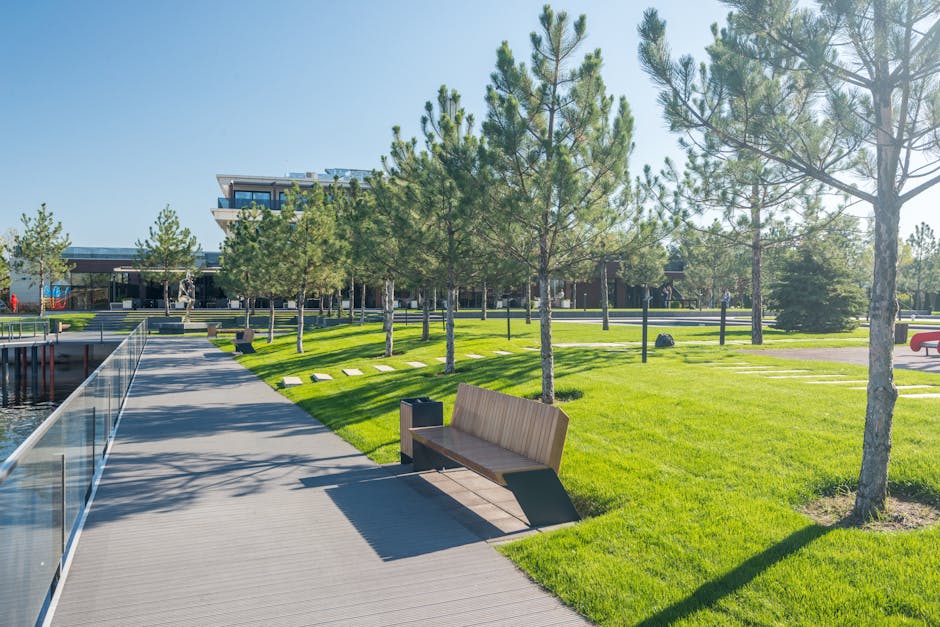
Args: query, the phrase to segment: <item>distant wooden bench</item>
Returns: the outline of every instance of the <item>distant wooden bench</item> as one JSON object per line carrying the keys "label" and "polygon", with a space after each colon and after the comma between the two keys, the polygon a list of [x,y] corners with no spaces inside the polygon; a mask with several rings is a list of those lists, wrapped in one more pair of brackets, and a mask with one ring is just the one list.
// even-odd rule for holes
{"label": "distant wooden bench", "polygon": [[512,491],[532,526],[543,526],[578,520],[579,516],[557,476],[560,465],[569,418],[558,407],[460,383],[450,425],[441,427],[421,427],[408,429],[413,439],[414,470],[453,468],[463,466]]}

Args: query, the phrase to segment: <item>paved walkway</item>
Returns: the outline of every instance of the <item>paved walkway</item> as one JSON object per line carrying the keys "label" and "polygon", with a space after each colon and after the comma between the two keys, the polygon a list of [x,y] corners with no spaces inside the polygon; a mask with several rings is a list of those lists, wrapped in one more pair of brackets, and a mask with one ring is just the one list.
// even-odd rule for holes
{"label": "paved walkway", "polygon": [[583,624],[583,619],[532,582],[490,546],[427,497],[372,462],[202,338],[151,338],[105,471],[51,622],[57,625],[125,625],[460,624]]}
{"label": "paved walkway", "polygon": [[[742,351],[762,355],[803,360],[810,360],[833,361],[858,365],[868,366],[868,346],[859,347],[831,348],[799,348],[775,350],[771,349],[765,349],[753,351]],[[895,368],[915,370],[926,372],[940,373],[940,359],[935,352],[929,356],[925,356],[923,351],[915,353],[906,345],[896,345],[893,354]]]}

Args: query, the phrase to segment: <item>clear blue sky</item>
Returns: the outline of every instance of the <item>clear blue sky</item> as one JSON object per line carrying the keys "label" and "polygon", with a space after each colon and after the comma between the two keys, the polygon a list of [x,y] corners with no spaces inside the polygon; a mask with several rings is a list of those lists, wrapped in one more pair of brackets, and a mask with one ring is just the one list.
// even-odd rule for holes
{"label": "clear blue sky", "polygon": [[[217,250],[223,235],[209,214],[219,193],[216,173],[274,175],[336,167],[372,169],[389,146],[391,126],[399,124],[407,135],[418,134],[423,105],[443,83],[462,92],[465,105],[482,121],[484,92],[500,41],[508,39],[518,59],[529,60],[528,34],[535,29],[543,1],[282,1],[260,2],[162,0],[158,2],[124,1],[5,2],[0,10],[0,170],[4,185],[0,232],[19,223],[19,216],[46,202],[70,233],[74,245],[130,246],[145,235],[159,210],[169,202],[207,250]],[[588,46],[602,48],[609,93],[627,96],[637,121],[634,171],[649,163],[658,168],[666,155],[676,155],[676,138],[665,130],[650,82],[638,65],[636,27],[648,2],[556,2],[554,9],[588,14]],[[722,20],[727,10],[714,0],[654,2],[667,22],[673,51],[699,56],[710,39],[709,24]],[[930,221],[940,198],[940,189],[904,210],[901,233],[907,234],[919,220]]]}

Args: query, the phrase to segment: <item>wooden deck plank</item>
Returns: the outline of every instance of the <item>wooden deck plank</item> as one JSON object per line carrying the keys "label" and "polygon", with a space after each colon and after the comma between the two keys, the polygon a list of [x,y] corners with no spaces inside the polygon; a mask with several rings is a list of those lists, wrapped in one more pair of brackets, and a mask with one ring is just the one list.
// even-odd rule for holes
{"label": "wooden deck plank", "polygon": [[[532,582],[436,503],[412,488],[406,477],[393,477],[201,338],[159,338],[149,343],[107,466],[52,617],[53,625],[127,625],[304,624],[327,622],[364,625],[426,620],[442,625],[492,621],[534,625],[558,614],[580,623],[583,619]],[[519,607],[531,607],[531,619],[519,613]]]}

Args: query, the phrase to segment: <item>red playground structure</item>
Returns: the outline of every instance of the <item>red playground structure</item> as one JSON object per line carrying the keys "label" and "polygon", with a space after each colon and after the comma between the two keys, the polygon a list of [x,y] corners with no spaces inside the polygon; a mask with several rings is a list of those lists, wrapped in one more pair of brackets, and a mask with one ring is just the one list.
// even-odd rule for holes
{"label": "red playground structure", "polygon": [[938,341],[940,341],[940,331],[932,331],[928,332],[923,332],[915,334],[911,339],[910,344],[911,351],[918,352],[922,347],[925,351],[925,355],[929,355],[929,351],[931,348],[936,351],[938,347]]}

